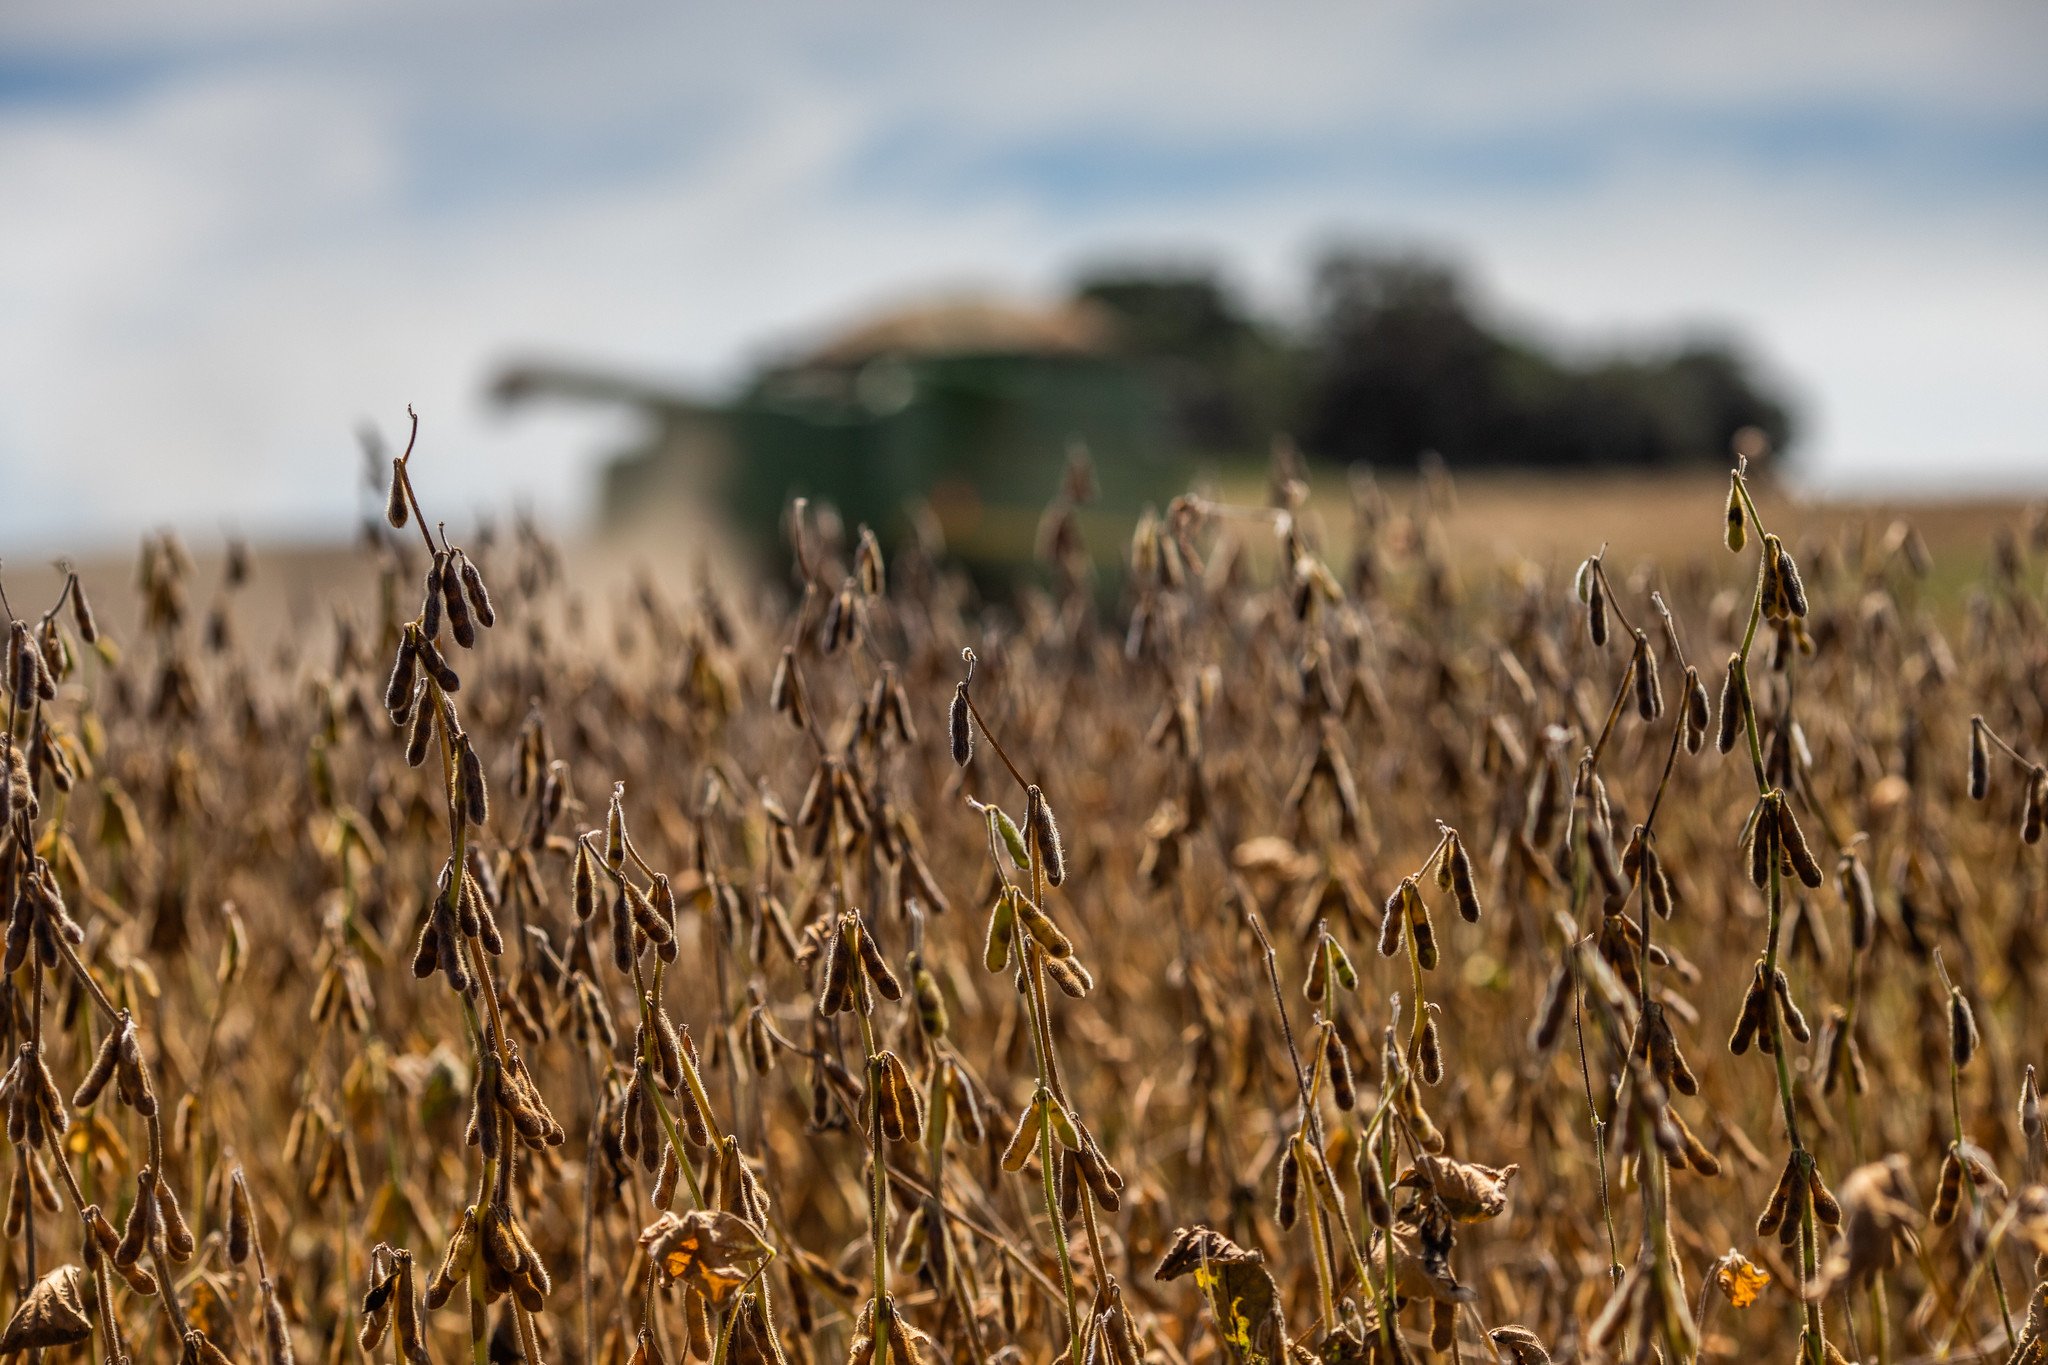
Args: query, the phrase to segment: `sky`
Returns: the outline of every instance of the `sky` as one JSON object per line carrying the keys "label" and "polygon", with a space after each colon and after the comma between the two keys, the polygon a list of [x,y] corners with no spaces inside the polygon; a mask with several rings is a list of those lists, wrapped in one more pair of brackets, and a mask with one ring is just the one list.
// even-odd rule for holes
{"label": "sky", "polygon": [[1159,259],[1215,266],[1261,310],[1298,316],[1315,253],[1340,240],[1429,245],[1468,266],[1495,317],[1583,349],[1707,332],[1737,335],[1802,409],[1802,478],[1823,491],[2048,489],[2048,10],[2039,4],[1211,4],[646,4],[361,0],[98,0],[92,5],[15,0],[0,22],[0,556],[91,549],[167,524],[193,535],[345,535],[361,507],[356,431],[365,420],[396,434],[409,402],[423,415],[416,477],[430,506],[499,506],[516,497],[564,524],[588,513],[596,462],[626,434],[623,417],[575,409],[495,410],[485,386],[506,358],[543,353],[600,362],[716,391],[765,355],[887,300],[959,286],[1050,298],[1089,262]]}

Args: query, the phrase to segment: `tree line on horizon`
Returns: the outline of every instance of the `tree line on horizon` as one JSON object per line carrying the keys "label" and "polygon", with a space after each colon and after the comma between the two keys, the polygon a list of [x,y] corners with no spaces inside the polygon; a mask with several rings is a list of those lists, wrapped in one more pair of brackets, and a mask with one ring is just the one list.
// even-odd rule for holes
{"label": "tree line on horizon", "polygon": [[1225,454],[1259,448],[1274,432],[1290,433],[1311,459],[1407,468],[1428,451],[1461,468],[1630,469],[1708,465],[1724,460],[1736,433],[1754,427],[1781,453],[1794,439],[1796,424],[1790,402],[1763,378],[1735,339],[1721,334],[1684,334],[1667,344],[1576,355],[1488,318],[1457,266],[1427,254],[1344,247],[1322,257],[1313,268],[1306,319],[1292,324],[1257,316],[1214,270],[1146,267],[1097,269],[1080,276],[1075,296],[1108,314],[1119,350],[1152,373],[1166,395],[1175,436],[1191,451]]}

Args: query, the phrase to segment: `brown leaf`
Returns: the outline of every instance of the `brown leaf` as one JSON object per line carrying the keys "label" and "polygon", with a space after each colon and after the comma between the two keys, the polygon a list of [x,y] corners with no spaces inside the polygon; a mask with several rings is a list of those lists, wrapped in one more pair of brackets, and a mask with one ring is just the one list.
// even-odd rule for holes
{"label": "brown leaf", "polygon": [[667,1212],[640,1233],[640,1242],[668,1276],[697,1288],[713,1308],[723,1309],[735,1292],[759,1276],[774,1252],[750,1223],[734,1214],[722,1211],[694,1210],[680,1217]]}
{"label": "brown leaf", "polygon": [[64,1264],[41,1278],[21,1303],[0,1336],[0,1355],[85,1341],[92,1332],[90,1312],[95,1298],[92,1281],[82,1268]]}

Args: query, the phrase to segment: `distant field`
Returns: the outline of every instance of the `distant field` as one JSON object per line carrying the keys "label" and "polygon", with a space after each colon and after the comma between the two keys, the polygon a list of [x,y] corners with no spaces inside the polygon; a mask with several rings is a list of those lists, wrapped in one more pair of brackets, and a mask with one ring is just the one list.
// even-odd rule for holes
{"label": "distant field", "polygon": [[[1726,478],[1715,475],[1585,477],[1485,474],[1458,478],[1438,511],[1444,544],[1460,567],[1482,567],[1504,559],[1523,559],[1539,568],[1567,571],[1600,545],[1587,543],[1585,528],[1598,527],[1616,566],[1654,558],[1668,574],[1724,553],[1711,510],[1726,498]],[[1796,497],[1758,484],[1759,510],[1797,529],[1794,548],[1864,530],[1874,545],[1896,520],[1917,529],[1935,563],[1929,590],[1937,602],[1949,602],[1985,566],[1999,530],[2025,535],[2048,501],[2007,498],[1940,500],[1829,500]],[[592,600],[646,568],[659,579],[689,582],[702,566],[724,582],[752,581],[748,552],[699,510],[645,511],[634,525],[619,532],[571,531],[560,547],[571,576]],[[257,546],[260,571],[236,603],[236,621],[253,628],[281,621],[328,623],[328,601],[364,602],[375,573],[367,556],[344,545]],[[1345,562],[1353,541],[1349,491],[1342,473],[1317,474],[1311,509],[1313,527],[1334,564]],[[1434,496],[1413,476],[1379,481],[1397,522],[1391,533],[1399,552],[1407,534],[1406,520]],[[1121,554],[1132,528],[1118,519],[1094,517],[1087,522],[1088,539],[1099,555]],[[8,564],[8,583],[32,599],[55,589],[58,580],[47,565]],[[983,528],[989,541],[1028,555],[1036,522],[1022,516]],[[83,565],[88,582],[116,582],[133,575],[132,556],[101,552]],[[1220,492],[1232,501],[1259,504],[1266,498],[1263,479],[1254,474],[1227,477]],[[188,546],[200,566],[199,584],[218,582],[221,545],[196,540]]]}

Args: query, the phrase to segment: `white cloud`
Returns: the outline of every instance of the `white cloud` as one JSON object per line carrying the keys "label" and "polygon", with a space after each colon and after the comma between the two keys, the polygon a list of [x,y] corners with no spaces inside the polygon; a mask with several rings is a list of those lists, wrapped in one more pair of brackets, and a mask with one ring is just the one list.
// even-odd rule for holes
{"label": "white cloud", "polygon": [[[1848,167],[1778,169],[1697,148],[1684,159],[1631,119],[1648,107],[1728,114],[1875,101],[1930,128],[2048,125],[2038,74],[2048,32],[2037,9],[1755,6],[1706,10],[1168,5],[986,9],[755,7],[733,11],[373,4],[292,7],[213,0],[196,6],[31,6],[0,17],[0,49],[87,83],[77,96],[0,99],[0,366],[10,379],[0,407],[1,536],[40,547],[157,524],[345,527],[354,503],[353,427],[367,415],[393,427],[409,400],[425,415],[427,496],[459,504],[494,488],[573,512],[584,498],[598,419],[497,420],[479,394],[495,359],[540,346],[711,383],[735,375],[758,350],[905,287],[971,278],[1049,290],[1079,258],[1164,246],[1222,260],[1276,305],[1298,290],[1305,251],[1345,228],[1444,240],[1477,265],[1503,308],[1592,339],[1701,320],[1738,329],[1813,400],[1815,470],[1823,480],[2044,477],[2048,416],[2035,394],[2048,351],[2048,247],[2037,227],[2048,192],[2041,159],[1927,199]],[[1367,174],[1278,174],[1258,187],[1067,197],[989,170],[991,154],[1116,137],[1164,149],[1311,147]],[[1596,174],[1553,193],[1372,166],[1378,141],[1417,132],[1448,141],[1546,133],[1608,143]],[[924,139],[913,165],[854,174],[906,131]]]}

